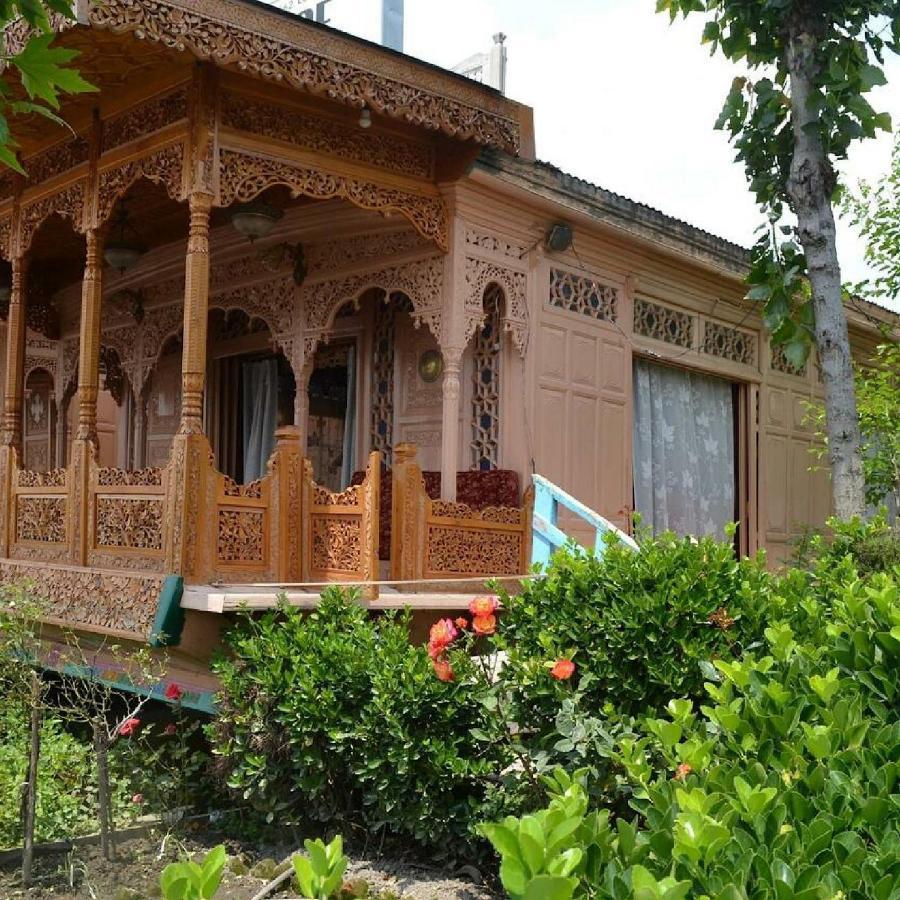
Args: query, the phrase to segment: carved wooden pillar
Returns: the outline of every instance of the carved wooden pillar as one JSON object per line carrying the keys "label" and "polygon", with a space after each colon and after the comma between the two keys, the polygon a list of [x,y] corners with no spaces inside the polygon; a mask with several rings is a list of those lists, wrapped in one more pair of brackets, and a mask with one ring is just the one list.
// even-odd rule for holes
{"label": "carved wooden pillar", "polygon": [[421,574],[424,551],[419,528],[425,493],[420,489],[421,471],[417,463],[417,444],[404,442],[396,445],[393,450],[391,528],[390,575],[391,581],[413,580]]}
{"label": "carved wooden pillar", "polygon": [[90,471],[98,450],[97,425],[97,399],[99,391],[99,366],[102,288],[102,240],[98,229],[89,229],[86,234],[86,257],[82,287],[77,398],[78,402],[77,428],[72,445],[72,459],[69,510],[70,516],[70,560],[77,565],[87,565],[89,551],[88,514]]}
{"label": "carved wooden pillar", "polygon": [[209,281],[209,220],[213,197],[207,190],[196,190],[190,194],[190,224],[185,269],[182,375],[182,402],[180,427],[173,444],[167,500],[166,571],[194,580],[203,580],[211,576],[216,524],[210,520],[212,505],[208,493],[213,477],[213,465],[210,444],[202,429],[203,396],[205,379]]}
{"label": "carved wooden pillar", "polygon": [[133,412],[132,445],[131,464],[134,469],[142,469],[145,465],[145,432],[146,402],[143,390],[139,389],[132,392],[133,400],[132,408]]}
{"label": "carved wooden pillar", "polygon": [[456,501],[456,485],[458,466],[460,398],[460,376],[463,351],[459,348],[442,348],[444,364],[442,391],[441,498],[450,501]]}
{"label": "carved wooden pillar", "polygon": [[210,264],[209,259],[209,220],[213,197],[209,192],[196,191],[190,195],[190,225],[185,272],[184,335],[182,366],[182,401],[180,434],[202,434],[203,395],[205,376]]}
{"label": "carved wooden pillar", "polygon": [[303,461],[300,445],[300,429],[295,426],[284,426],[277,430],[272,470],[274,474],[273,495],[275,508],[273,514],[277,523],[276,550],[276,577],[280,583],[294,583],[302,581],[301,499],[302,495]]}
{"label": "carved wooden pillar", "polygon": [[24,384],[24,366],[26,331],[25,320],[25,273],[26,263],[24,257],[19,256],[12,259],[12,280],[7,325],[6,370],[6,379],[4,391],[4,403],[2,440],[5,445],[14,447],[21,453],[23,396]]}

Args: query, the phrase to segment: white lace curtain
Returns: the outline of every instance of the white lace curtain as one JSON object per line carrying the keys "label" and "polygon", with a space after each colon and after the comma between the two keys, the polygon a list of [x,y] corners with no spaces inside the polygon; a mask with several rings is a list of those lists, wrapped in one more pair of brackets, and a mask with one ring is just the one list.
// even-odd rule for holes
{"label": "white lace curtain", "polygon": [[273,358],[243,363],[242,370],[243,398],[243,483],[249,483],[265,475],[268,460],[274,448],[277,417],[278,382],[277,363]]}
{"label": "white lace curtain", "polygon": [[732,384],[723,380],[637,359],[634,365],[634,477],[635,507],[642,517],[642,523],[657,533],[668,530],[684,535],[712,535],[723,540],[725,525],[737,519],[735,505],[735,417]]}

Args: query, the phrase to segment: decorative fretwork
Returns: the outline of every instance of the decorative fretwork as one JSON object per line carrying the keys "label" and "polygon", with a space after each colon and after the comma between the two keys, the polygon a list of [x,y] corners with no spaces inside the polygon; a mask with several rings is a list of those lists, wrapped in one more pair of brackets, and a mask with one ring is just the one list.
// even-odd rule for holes
{"label": "decorative fretwork", "polygon": [[523,510],[513,507],[488,507],[478,510],[464,503],[438,500],[432,500],[431,505],[431,510],[434,516],[441,517],[475,520],[494,523],[518,525],[523,521]]}
{"label": "decorative fretwork", "polygon": [[452,575],[518,574],[522,566],[523,534],[519,532],[496,532],[438,525],[428,525],[426,544],[426,566],[429,571]]}
{"label": "decorative fretwork", "polygon": [[87,161],[89,154],[89,143],[82,137],[76,136],[38,153],[23,163],[30,185],[38,185]]}
{"label": "decorative fretwork", "polygon": [[[339,60],[347,45],[341,37],[298,27],[296,23],[250,7],[224,4],[219,0],[106,0],[88,5],[89,25],[119,33],[132,33],[145,40],[182,51],[187,49],[199,58],[238,67],[247,73],[323,95],[357,109],[365,105],[375,111],[427,129],[439,129],[454,137],[517,153],[520,130],[508,100],[463,79],[449,84],[447,77],[434,75],[419,67],[407,69],[402,59],[390,59],[391,75],[376,71],[384,66],[384,58],[356,45],[353,52],[364,61],[362,65]],[[242,17],[240,26],[223,15],[223,6]],[[297,45],[301,34],[307,46]]]}
{"label": "decorative fretwork", "polygon": [[16,504],[16,540],[40,543],[64,544],[66,540],[66,514],[67,506],[65,497],[39,496],[18,496]]}
{"label": "decorative fretwork", "polygon": [[164,498],[98,496],[96,510],[96,546],[101,549],[120,549],[154,551],[162,551],[163,545]]}
{"label": "decorative fretwork", "polygon": [[577,313],[602,321],[617,321],[619,293],[615,287],[608,286],[588,277],[552,267],[550,277],[550,305],[570,312]]}
{"label": "decorative fretwork", "polygon": [[411,312],[410,301],[405,295],[396,294],[376,303],[374,327],[373,362],[373,377],[371,410],[370,449],[383,452],[386,463],[390,464],[392,454],[395,380],[395,344],[396,316],[399,311]]}
{"label": "decorative fretwork", "polygon": [[784,351],[783,345],[775,344],[771,344],[771,369],[778,372],[798,377],[806,377],[808,369],[808,359],[803,365],[798,367],[788,359]]}
{"label": "decorative fretwork", "polygon": [[108,467],[104,467],[97,470],[97,483],[101,486],[162,486],[163,472],[161,468],[148,468],[131,471]]}
{"label": "decorative fretwork", "polygon": [[330,241],[319,244],[304,245],[304,255],[310,276],[342,269],[352,265],[358,265],[373,262],[379,263],[387,257],[414,252],[428,252],[433,246],[416,231],[407,228],[401,231],[360,235],[340,240]]}
{"label": "decorative fretwork", "polygon": [[473,351],[474,367],[472,402],[472,413],[471,468],[484,471],[497,468],[499,461],[500,366],[501,354],[500,332],[501,324],[501,291],[493,284],[484,294],[484,321],[475,338]]}
{"label": "decorative fretwork", "polygon": [[220,563],[230,564],[265,563],[265,540],[264,536],[265,514],[263,510],[251,509],[220,509],[218,516],[217,547],[217,556]]}
{"label": "decorative fretwork", "polygon": [[143,157],[131,160],[101,172],[99,176],[97,221],[102,224],[109,218],[117,202],[137,180],[143,177],[153,182],[164,186],[170,199],[181,199],[182,189],[184,146],[179,143],[158,149]]}
{"label": "decorative fretwork", "polygon": [[17,483],[19,488],[47,487],[66,487],[67,481],[67,469],[63,468],[59,468],[49,471],[43,472],[28,470],[19,470]]}
{"label": "decorative fretwork", "polygon": [[76,231],[83,231],[84,208],[86,192],[86,182],[80,179],[59,191],[23,205],[20,217],[20,251],[24,252],[28,249],[37,230],[48,217],[54,214],[71,220],[73,227]]}
{"label": "decorative fretwork", "polygon": [[471,227],[466,229],[465,236],[466,243],[469,247],[477,249],[491,255],[498,255],[521,261],[528,251],[527,247],[499,235],[479,231]]}
{"label": "decorative fretwork", "polygon": [[183,86],[173,91],[160,95],[115,116],[103,123],[102,149],[104,152],[159,130],[168,125],[186,118],[188,114],[188,97],[187,88]]}
{"label": "decorative fretwork", "polygon": [[287,107],[273,104],[226,91],[222,96],[221,107],[222,125],[262,135],[289,143],[294,146],[389,169],[419,178],[431,179],[433,169],[432,151],[427,145],[356,127]]}
{"label": "decorative fretwork", "polygon": [[525,272],[512,269],[506,264],[474,257],[467,257],[465,263],[466,299],[466,340],[475,333],[482,323],[485,315],[484,298],[486,290],[500,288],[503,296],[501,326],[503,331],[511,333],[513,342],[523,358],[527,347],[528,333],[527,279]]}
{"label": "decorative fretwork", "polygon": [[228,476],[223,476],[223,494],[227,497],[241,497],[258,499],[262,497],[262,479],[255,480],[246,484],[240,484],[236,482]]}
{"label": "decorative fretwork", "polygon": [[634,298],[634,333],[687,348],[694,345],[694,318],[687,313],[640,298]]}
{"label": "decorative fretwork", "polygon": [[239,202],[248,202],[270,187],[281,185],[288,187],[293,196],[306,196],[318,199],[342,198],[361,208],[388,214],[394,212],[404,215],[423,236],[432,240],[443,250],[448,250],[448,211],[445,203],[439,195],[412,192],[366,180],[232,150],[221,150],[220,155],[220,190],[219,205],[226,206]]}
{"label": "decorative fretwork", "polygon": [[359,507],[360,503],[360,493],[357,486],[351,486],[340,492],[333,492],[321,485],[315,483],[313,496],[314,501],[317,505],[328,506],[336,506]]}
{"label": "decorative fretwork", "polygon": [[704,353],[743,364],[752,366],[756,364],[756,352],[757,340],[754,334],[719,323],[707,320],[704,324],[704,337],[702,347]]}
{"label": "decorative fretwork", "polygon": [[359,516],[321,516],[313,514],[311,523],[312,535],[312,568],[319,571],[339,571],[356,572],[360,570],[361,564],[362,536],[361,532],[362,520]]}

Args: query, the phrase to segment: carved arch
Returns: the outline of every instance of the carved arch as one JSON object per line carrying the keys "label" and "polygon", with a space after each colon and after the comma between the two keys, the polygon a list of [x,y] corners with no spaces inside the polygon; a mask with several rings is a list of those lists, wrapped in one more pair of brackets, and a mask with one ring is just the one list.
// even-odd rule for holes
{"label": "carved arch", "polygon": [[413,192],[319,169],[304,167],[281,160],[230,150],[221,150],[219,158],[219,195],[217,205],[225,207],[237,202],[248,202],[270,187],[287,186],[294,197],[305,196],[317,199],[344,199],[363,209],[376,211],[383,214],[398,213],[406,217],[419,233],[445,251],[449,248],[448,232],[449,215],[446,205],[440,196]]}
{"label": "carved arch", "polygon": [[81,179],[56,192],[22,204],[19,216],[19,252],[23,254],[29,249],[34,236],[41,224],[53,214],[71,220],[74,230],[79,233],[85,233],[84,212],[86,200],[86,181]]}
{"label": "carved arch", "polygon": [[466,296],[465,301],[465,340],[467,344],[484,319],[484,295],[493,283],[503,292],[503,311],[501,319],[503,330],[509,333],[520,355],[524,358],[528,340],[527,274],[487,260],[467,256],[465,271]]}
{"label": "carved arch", "polygon": [[169,197],[174,200],[183,200],[184,146],[182,142],[157,149],[145,156],[125,162],[100,172],[99,179],[97,209],[97,224],[101,225],[108,220],[116,204],[140,178],[145,178],[154,183],[163,185]]}
{"label": "carved arch", "polygon": [[412,318],[417,327],[424,323],[440,344],[441,336],[443,273],[444,258],[440,256],[420,260],[303,287],[301,294],[301,320],[303,324],[302,360],[312,356],[318,343],[329,339],[337,313],[346,304],[351,303],[358,308],[360,299],[367,290],[379,289],[388,294],[401,293],[407,296],[412,304]]}

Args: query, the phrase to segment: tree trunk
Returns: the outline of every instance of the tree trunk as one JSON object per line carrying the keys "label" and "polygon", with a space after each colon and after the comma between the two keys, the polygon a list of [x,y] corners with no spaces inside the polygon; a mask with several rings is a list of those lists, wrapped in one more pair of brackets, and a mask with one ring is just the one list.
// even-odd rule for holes
{"label": "tree trunk", "polygon": [[789,26],[786,63],[790,77],[794,151],[787,188],[799,226],[799,239],[806,255],[815,319],[815,340],[825,393],[826,426],[835,515],[843,519],[863,514],[865,507],[859,424],[847,322],[842,296],[841,276],[837,255],[835,227],[831,198],[835,185],[835,177],[817,129],[805,127],[816,123],[818,116],[810,107],[817,70],[817,17],[812,3],[799,14]]}
{"label": "tree trunk", "polygon": [[23,823],[22,881],[26,887],[31,883],[35,827],[35,817],[42,720],[42,685],[38,672],[32,672],[30,720],[30,750],[24,800]]}
{"label": "tree trunk", "polygon": [[111,860],[114,855],[114,847],[110,828],[111,818],[108,759],[108,744],[105,731],[105,723],[96,720],[93,725],[94,733],[94,745],[98,782],[98,796],[100,839],[101,852],[106,860]]}

